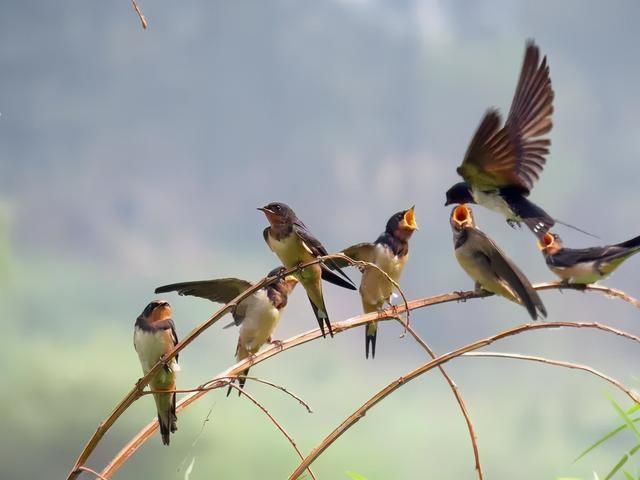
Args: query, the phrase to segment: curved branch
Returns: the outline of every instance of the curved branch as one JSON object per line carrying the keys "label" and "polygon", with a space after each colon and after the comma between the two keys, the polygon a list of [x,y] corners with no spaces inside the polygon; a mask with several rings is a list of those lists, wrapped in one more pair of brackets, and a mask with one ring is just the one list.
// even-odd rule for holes
{"label": "curved branch", "polygon": [[368,412],[374,406],[400,387],[426,372],[466,353],[483,347],[505,338],[525,332],[543,329],[563,327],[576,328],[593,328],[618,335],[640,343],[640,337],[607,326],[595,323],[550,322],[526,324],[506,330],[497,334],[471,343],[443,355],[431,361],[426,363],[394,381],[378,392],[348,417],[335,429],[315,448],[311,452],[290,476],[289,480],[296,480],[308,466],[334,442]]}
{"label": "curved branch", "polygon": [[148,25],[144,15],[141,10],[136,1],[137,0],[131,0],[133,7],[137,14],[139,19],[141,22],[143,29],[147,29]]}
{"label": "curved branch", "polygon": [[[491,296],[489,292],[468,291],[447,293],[410,301],[405,305],[399,305],[381,312],[362,315],[334,324],[334,334],[374,321],[385,321],[398,314],[407,311],[447,303]],[[95,449],[100,440],[117,419],[140,395],[141,390],[146,386],[152,375],[156,373],[162,363],[160,361],[153,369],[149,371],[116,407],[110,416],[98,426],[96,431],[83,449],[67,478],[73,480],[80,474],[79,466],[83,465]],[[319,328],[290,338],[280,346],[270,346],[253,357],[245,360],[231,367],[215,378],[236,376],[246,368],[261,362],[281,352],[321,337]],[[220,309],[205,322],[190,332],[163,361],[167,362],[242,300],[275,279],[267,278],[258,282],[231,302]],[[153,421],[144,427],[114,458],[110,464],[103,470],[102,475],[108,477],[116,471],[151,435],[157,427],[157,422]],[[560,289],[568,289],[597,292],[616,297],[640,309],[640,302],[620,291],[597,285],[580,286],[563,284],[559,282],[537,284],[533,287],[539,290]],[[181,399],[178,405],[178,410],[182,410],[203,396],[207,392],[196,392]],[[329,255],[304,264],[296,268],[287,270],[284,275],[331,258],[344,258],[344,255]]]}
{"label": "curved branch", "polygon": [[589,366],[575,363],[551,359],[543,357],[513,353],[493,352],[469,352],[462,355],[462,357],[507,358],[512,359],[525,360],[572,369],[582,370],[592,374],[610,383],[625,394],[635,403],[640,403],[640,397],[619,381]]}

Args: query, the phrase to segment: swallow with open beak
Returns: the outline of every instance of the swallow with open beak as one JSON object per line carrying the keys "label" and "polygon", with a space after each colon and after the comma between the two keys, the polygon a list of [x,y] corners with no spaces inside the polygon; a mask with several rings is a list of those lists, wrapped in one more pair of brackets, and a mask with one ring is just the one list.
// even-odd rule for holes
{"label": "swallow with open beak", "polygon": [[[374,243],[360,243],[347,248],[341,252],[354,260],[370,262],[376,265],[397,283],[408,259],[409,247],[409,241],[414,231],[418,229],[414,214],[414,207],[410,208],[396,213],[388,221],[384,232],[378,237]],[[364,313],[376,312],[384,308],[385,303],[389,303],[393,288],[393,284],[377,269],[370,267],[366,267],[363,272],[359,290]],[[377,322],[372,322],[365,326],[365,356],[375,358],[377,330]],[[348,265],[347,261],[335,260],[339,266]]]}
{"label": "swallow with open beak", "polygon": [[607,277],[626,260],[640,251],[640,235],[627,241],[612,245],[577,249],[565,248],[561,239],[557,234],[547,232],[538,243],[540,249],[550,270],[561,278],[563,282],[577,284],[591,284]]}
{"label": "swallow with open beak", "polygon": [[[255,354],[266,342],[273,342],[272,335],[279,321],[281,313],[287,304],[288,296],[299,281],[291,275],[283,278],[281,274],[285,271],[284,267],[279,267],[269,272],[268,277],[277,277],[274,281],[266,285],[238,303],[232,314],[234,321],[225,327],[240,326],[239,336],[235,355],[238,362]],[[181,295],[194,296],[207,299],[213,302],[226,304],[251,287],[251,283],[245,280],[234,278],[218,279],[178,283],[158,287],[154,292],[161,293],[176,291]],[[249,371],[248,367],[238,376],[239,386],[243,389]],[[230,386],[227,395],[232,390]]]}
{"label": "swallow with open beak", "polygon": [[541,173],[546,161],[545,157],[549,152],[550,140],[543,136],[549,133],[552,127],[552,120],[554,92],[552,88],[546,57],[540,62],[539,48],[532,42],[528,40],[520,76],[507,120],[501,128],[501,116],[495,108],[486,112],[469,145],[462,164],[457,168],[457,173],[465,180],[452,186],[446,193],[446,205],[455,204],[476,203],[503,214],[512,227],[523,221],[539,239],[556,221],[541,208],[527,199],[531,189]]}
{"label": "swallow with open beak", "polygon": [[[270,224],[263,232],[264,239],[271,250],[275,253],[286,268],[292,268],[328,254],[326,249],[311,233],[290,207],[283,203],[274,202],[257,209],[264,213]],[[295,274],[307,293],[310,302],[323,336],[325,338],[325,324],[332,337],[333,333],[323,296],[321,280],[325,280],[338,286],[353,290],[357,289],[349,277],[331,260],[327,260],[327,264],[331,265],[342,277],[335,274],[323,263],[308,266]]]}
{"label": "swallow with open beak", "polygon": [[546,317],[547,312],[538,294],[525,276],[519,269],[486,234],[476,228],[472,211],[467,205],[459,205],[452,210],[450,222],[453,233],[455,255],[460,265],[476,283],[476,290],[483,289],[506,298],[525,307],[534,321],[540,316]]}
{"label": "swallow with open beak", "polygon": [[[171,317],[172,312],[170,305],[166,301],[154,300],[148,304],[136,321],[134,329],[134,346],[139,358],[144,375],[166,355],[173,350],[178,341],[174,323]],[[176,401],[176,393],[154,393],[153,396],[156,404],[162,441],[164,445],[170,445],[170,434],[177,430]],[[178,356],[175,356],[155,374],[149,383],[150,389],[156,391],[170,391],[176,389],[176,372],[180,370],[178,363]]]}

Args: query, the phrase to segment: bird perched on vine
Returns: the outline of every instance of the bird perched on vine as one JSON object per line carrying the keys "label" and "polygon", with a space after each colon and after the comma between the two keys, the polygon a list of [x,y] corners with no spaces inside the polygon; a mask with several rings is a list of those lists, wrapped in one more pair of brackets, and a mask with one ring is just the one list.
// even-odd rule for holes
{"label": "bird perched on vine", "polygon": [[[172,311],[168,302],[160,300],[153,300],[145,308],[136,320],[134,330],[134,347],[139,357],[143,372],[145,375],[176,346],[178,340],[172,316]],[[176,400],[176,393],[171,391],[176,389],[176,372],[180,370],[178,363],[178,356],[176,355],[153,376],[149,383],[151,390],[156,391],[153,395],[156,404],[161,437],[164,445],[170,445],[170,434],[177,431]]]}
{"label": "bird perched on vine", "polygon": [[[409,241],[414,231],[418,229],[414,213],[413,205],[411,208],[395,213],[387,222],[384,232],[372,243],[359,243],[345,249],[341,252],[353,260],[369,262],[376,265],[394,281],[398,282],[409,257]],[[384,308],[385,303],[389,303],[394,286],[384,274],[375,268],[366,266],[363,270],[359,291],[364,313],[376,312]],[[374,321],[365,326],[365,352],[366,358],[375,357],[377,332],[377,322]],[[346,261],[336,260],[337,264],[341,266],[349,265]]]}
{"label": "bird perched on vine", "polygon": [[580,284],[591,284],[607,277],[621,265],[626,260],[640,251],[640,235],[627,241],[612,245],[575,249],[565,247],[559,235],[549,232],[537,243],[550,270],[561,278],[565,283]]}
{"label": "bird perched on vine", "polygon": [[[278,202],[274,202],[257,209],[264,213],[270,224],[263,232],[264,240],[286,268],[292,268],[328,254],[327,250],[296,215],[294,211],[286,204]],[[351,280],[331,259],[326,263],[332,265],[342,277],[335,274],[323,263],[311,265],[294,274],[306,291],[323,337],[325,337],[325,325],[332,337],[333,333],[324,300],[321,280],[325,280],[338,286],[353,290],[357,289]]]}
{"label": "bird perched on vine", "polygon": [[480,291],[483,289],[506,298],[525,307],[532,319],[536,320],[539,316],[546,317],[547,312],[540,297],[527,278],[520,270],[489,237],[476,227],[472,211],[467,205],[459,205],[453,209],[450,218],[456,259],[469,276],[476,282],[476,290]]}
{"label": "bird perched on vine", "polygon": [[[268,277],[275,277],[274,281],[266,285],[239,302],[232,312],[234,321],[225,327],[240,326],[235,358],[240,361],[257,353],[266,342],[274,342],[272,335],[280,319],[282,312],[287,305],[288,297],[298,282],[296,278],[290,275],[282,278],[285,268],[279,267],[269,272]],[[158,287],[154,292],[161,293],[176,291],[181,295],[193,296],[224,304],[228,303],[252,286],[250,282],[236,278],[223,278],[218,279],[177,283]],[[249,371],[248,367],[238,377],[239,387],[243,388]],[[229,386],[228,395],[232,387]]]}

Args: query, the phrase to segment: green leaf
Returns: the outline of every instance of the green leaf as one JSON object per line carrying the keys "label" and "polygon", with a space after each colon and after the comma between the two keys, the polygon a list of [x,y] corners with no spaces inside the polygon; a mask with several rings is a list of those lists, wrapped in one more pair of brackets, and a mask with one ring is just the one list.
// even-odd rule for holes
{"label": "green leaf", "polygon": [[623,419],[630,430],[640,439],[640,430],[635,426],[633,421],[625,411],[611,398],[610,401],[618,413]]}
{"label": "green leaf", "polygon": [[626,480],[635,480],[631,474],[627,471],[623,471],[624,477],[625,475]]}
{"label": "green leaf", "polygon": [[366,477],[362,476],[362,475],[352,471],[348,471],[344,473],[352,480],[367,480]]}
{"label": "green leaf", "polygon": [[[575,462],[579,460],[594,449],[609,439],[627,428],[627,424],[623,424],[613,430],[609,432],[599,439],[580,454],[574,461]],[[636,418],[631,420],[634,422],[640,422],[640,418]]]}
{"label": "green leaf", "polygon": [[628,460],[632,456],[640,450],[640,444],[638,444],[622,457],[605,478],[604,480],[610,480],[617,472]]}

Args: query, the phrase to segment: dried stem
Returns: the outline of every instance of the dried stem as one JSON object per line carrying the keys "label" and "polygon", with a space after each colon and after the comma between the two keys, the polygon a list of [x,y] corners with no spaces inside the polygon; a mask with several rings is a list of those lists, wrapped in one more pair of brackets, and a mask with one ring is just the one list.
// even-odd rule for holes
{"label": "dried stem", "polygon": [[[303,461],[304,457],[293,439],[277,420],[273,416],[268,410],[251,395],[242,388],[236,385],[232,381],[228,381],[227,384],[236,390],[242,395],[248,399],[252,402],[261,410],[265,413],[265,414],[287,439],[299,456]],[[310,468],[306,469],[314,480],[317,480],[314,474]]]}
{"label": "dried stem", "polygon": [[[220,388],[225,385],[219,385],[220,376],[213,380],[194,388],[186,389],[162,390],[144,390],[141,395],[147,395],[157,393],[183,393],[206,392]],[[247,376],[243,376],[244,379],[254,381],[274,388],[281,391],[296,400],[306,409],[308,413],[314,413],[309,405],[309,404],[300,397],[282,386],[257,377]],[[237,378],[235,376],[229,378],[230,380]],[[217,382],[211,385],[211,382]]]}
{"label": "dried stem", "polygon": [[348,417],[335,429],[315,448],[311,452],[290,476],[289,480],[296,480],[306,468],[336,440],[341,436],[359,420],[374,406],[400,387],[419,376],[445,363],[466,353],[484,347],[504,338],[530,331],[543,329],[563,327],[576,328],[592,328],[615,334],[635,341],[640,343],[640,337],[628,333],[605,325],[594,323],[550,322],[543,323],[525,324],[501,332],[497,334],[471,343],[450,352],[442,355],[431,361],[426,363],[394,381],[381,390],[368,400],[352,414]]}
{"label": "dried stem", "polygon": [[[220,309],[205,322],[194,329],[160,362],[153,367],[135,386],[116,407],[106,420],[100,424],[81,452],[68,476],[68,480],[76,479],[80,472],[79,466],[83,466],[104,435],[122,414],[140,395],[142,390],[159,368],[187,346],[220,318],[234,308],[239,302],[272,281],[276,278],[265,278],[257,283]],[[467,291],[469,292],[453,292],[410,301],[405,305],[398,305],[382,312],[365,314],[335,324],[334,334],[373,321],[383,321],[409,310],[413,310],[434,305],[490,296],[488,292]],[[258,354],[231,367],[218,377],[224,383],[224,378],[237,375],[248,367],[261,362],[281,352],[321,337],[319,328],[293,337],[284,342],[281,346],[270,346]],[[157,427],[157,422],[153,421],[146,426],[118,453],[107,467],[101,472],[107,479],[151,436]],[[538,284],[535,288],[540,290],[557,289],[571,289],[583,291],[593,291],[616,297],[640,309],[640,302],[620,291],[598,285],[576,286],[563,284],[559,282]],[[207,393],[199,391],[185,396],[178,404],[178,410],[184,409]],[[329,255],[285,271],[284,276],[306,267],[333,258],[345,258],[344,255]]]}
{"label": "dried stem", "polygon": [[640,397],[622,383],[611,377],[589,366],[575,363],[551,359],[543,357],[512,353],[494,352],[470,352],[462,355],[464,357],[507,358],[512,359],[525,360],[572,369],[582,370],[590,373],[610,383],[627,395],[634,403],[640,403]]}
{"label": "dried stem", "polygon": [[99,473],[88,467],[84,466],[80,466],[79,469],[79,470],[84,471],[93,475],[97,478],[101,480],[107,480],[106,478]]}
{"label": "dried stem", "polygon": [[136,1],[137,0],[131,0],[133,7],[137,14],[141,22],[143,29],[147,29],[148,25],[146,20],[141,10]]}
{"label": "dried stem", "polygon": [[[465,420],[470,437],[475,461],[475,468],[480,480],[485,479],[482,471],[477,440],[477,435],[468,410],[459,390],[456,384],[446,372],[440,364],[438,368],[449,385],[455,397]],[[399,316],[395,318],[406,327],[405,328],[410,334],[427,352],[432,359],[437,358],[436,354],[429,346],[408,323],[403,321]]]}

